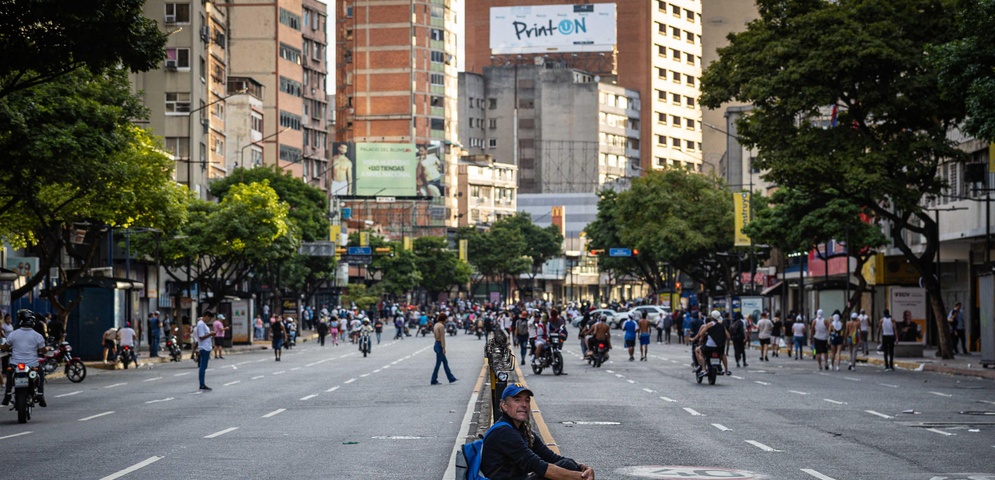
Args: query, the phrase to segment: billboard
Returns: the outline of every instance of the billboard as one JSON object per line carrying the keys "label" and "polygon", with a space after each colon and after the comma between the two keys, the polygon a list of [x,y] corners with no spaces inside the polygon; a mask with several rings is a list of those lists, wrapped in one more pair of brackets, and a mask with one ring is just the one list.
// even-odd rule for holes
{"label": "billboard", "polygon": [[494,7],[490,9],[490,46],[492,54],[510,54],[556,52],[599,52],[612,51],[616,43],[616,3],[600,3],[598,4],[507,7]]}
{"label": "billboard", "polygon": [[742,230],[751,220],[751,194],[748,192],[733,193],[734,201],[735,223],[734,246],[751,246],[751,240]]}
{"label": "billboard", "polygon": [[444,183],[445,163],[442,159],[441,143],[436,142],[417,145],[409,143],[365,143],[335,142],[332,147],[331,168],[332,175],[331,193],[336,196],[350,197],[355,196],[435,197],[445,195]]}
{"label": "billboard", "polygon": [[926,312],[927,308],[926,293],[924,288],[889,287],[888,306],[895,324],[896,332],[896,340],[900,343],[926,344]]}

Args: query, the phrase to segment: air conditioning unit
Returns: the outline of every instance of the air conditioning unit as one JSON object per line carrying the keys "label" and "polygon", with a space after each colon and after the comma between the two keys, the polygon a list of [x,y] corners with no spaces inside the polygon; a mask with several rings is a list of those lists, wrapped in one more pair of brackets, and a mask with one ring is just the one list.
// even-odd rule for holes
{"label": "air conditioning unit", "polygon": [[175,60],[171,60],[167,59],[164,65],[164,69],[168,71],[176,71],[177,69],[177,61]]}
{"label": "air conditioning unit", "polygon": [[166,14],[164,18],[164,23],[168,25],[171,25],[176,23],[176,16],[172,14]]}
{"label": "air conditioning unit", "polygon": [[209,126],[209,119],[205,117],[203,118],[201,118],[201,124],[205,127]]}

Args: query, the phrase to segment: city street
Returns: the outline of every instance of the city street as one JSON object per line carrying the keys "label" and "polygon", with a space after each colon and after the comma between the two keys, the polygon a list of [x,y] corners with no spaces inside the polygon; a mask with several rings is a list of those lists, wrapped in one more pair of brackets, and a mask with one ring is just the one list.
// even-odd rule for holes
{"label": "city street", "polygon": [[[14,413],[3,410],[0,425],[5,478],[397,478],[442,479],[450,465],[455,442],[468,429],[475,385],[483,364],[481,339],[463,334],[449,338],[448,353],[458,383],[429,386],[434,357],[431,337],[412,337],[375,346],[366,359],[350,344],[320,347],[307,341],[275,363],[271,351],[253,351],[211,360],[206,382],[215,390],[202,393],[197,389],[197,370],[191,361],[123,371],[96,370],[80,385],[56,378],[48,386],[49,408],[36,410],[30,423],[18,426]],[[595,466],[598,478],[922,479],[995,478],[990,459],[995,445],[995,391],[990,380],[908,371],[884,372],[880,366],[863,365],[855,372],[817,372],[814,360],[796,361],[783,356],[762,363],[751,350],[748,366],[718,380],[717,385],[697,384],[686,364],[688,351],[684,346],[651,344],[648,362],[630,361],[620,348],[600,370],[590,367],[581,358],[573,335],[565,351],[565,377],[523,371],[524,379],[536,393],[536,405],[561,453]]]}

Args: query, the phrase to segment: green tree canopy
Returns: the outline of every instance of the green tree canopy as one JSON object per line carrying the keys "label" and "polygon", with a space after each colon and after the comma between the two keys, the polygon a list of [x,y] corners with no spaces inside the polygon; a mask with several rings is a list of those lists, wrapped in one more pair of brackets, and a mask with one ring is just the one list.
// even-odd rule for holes
{"label": "green tree canopy", "polygon": [[450,250],[444,237],[420,237],[413,240],[413,252],[421,280],[420,284],[429,293],[429,297],[433,300],[437,299],[440,293],[449,291],[454,287],[469,283],[471,278],[471,269],[468,263],[459,259],[457,252]]}
{"label": "green tree canopy", "polygon": [[960,3],[961,9],[958,19],[959,37],[930,51],[929,58],[938,69],[945,97],[953,101],[963,101],[966,105],[967,116],[964,123],[964,131],[990,142],[995,141],[995,91],[995,0],[965,0]]}

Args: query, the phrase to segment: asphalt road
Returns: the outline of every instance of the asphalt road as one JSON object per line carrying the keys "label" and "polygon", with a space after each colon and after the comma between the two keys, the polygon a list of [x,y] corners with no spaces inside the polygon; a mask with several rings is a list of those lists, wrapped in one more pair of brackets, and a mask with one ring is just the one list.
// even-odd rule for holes
{"label": "asphalt road", "polygon": [[995,479],[995,385],[989,380],[910,371],[885,372],[882,367],[862,365],[855,371],[818,371],[814,360],[794,360],[783,356],[761,363],[755,350],[749,353],[748,368],[733,368],[733,376],[722,376],[714,386],[696,383],[689,367],[690,349],[677,345],[650,344],[648,362],[629,362],[627,354],[616,348],[610,362],[596,370],[582,361],[576,340],[571,338],[565,349],[566,376],[556,377],[546,370],[540,376],[525,370],[525,379],[537,394],[539,408],[563,454],[596,467],[597,478],[640,478],[895,479]]}

